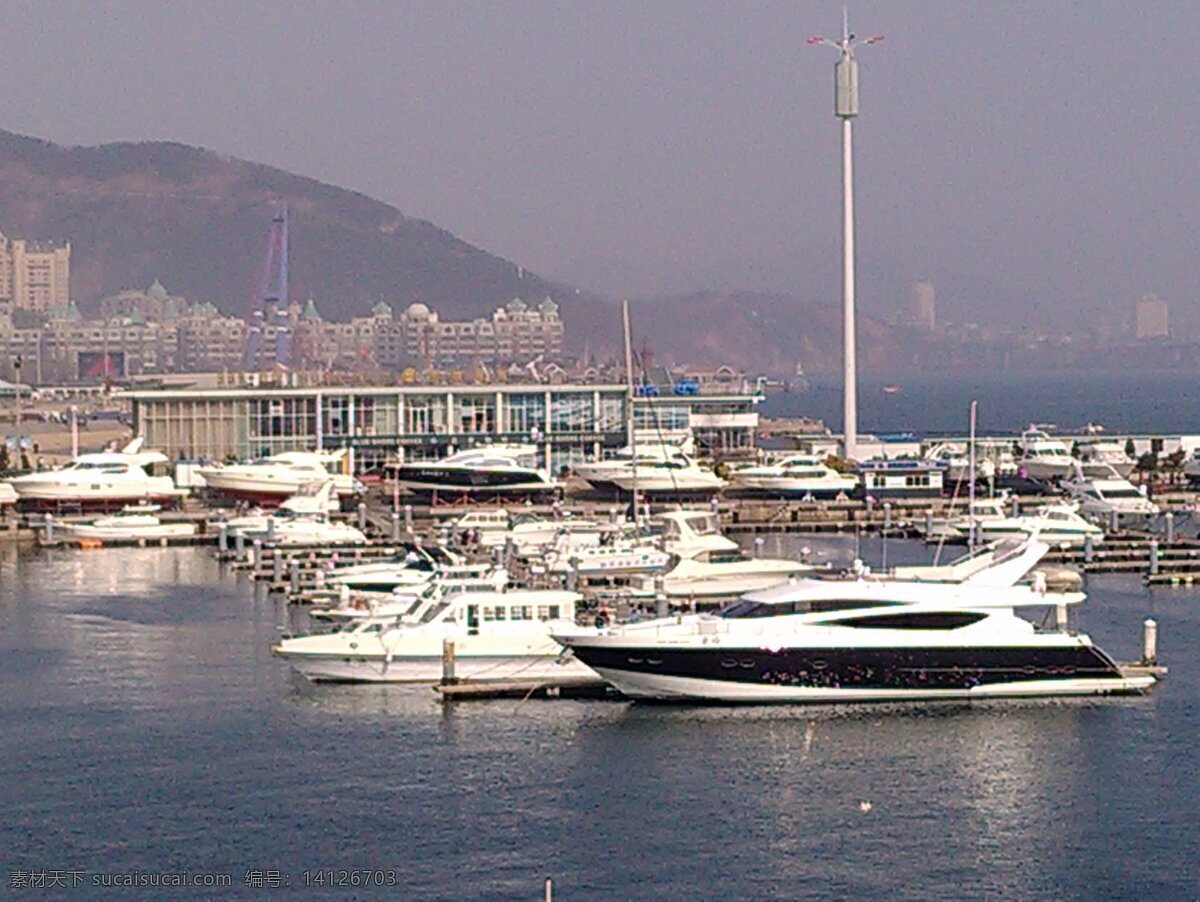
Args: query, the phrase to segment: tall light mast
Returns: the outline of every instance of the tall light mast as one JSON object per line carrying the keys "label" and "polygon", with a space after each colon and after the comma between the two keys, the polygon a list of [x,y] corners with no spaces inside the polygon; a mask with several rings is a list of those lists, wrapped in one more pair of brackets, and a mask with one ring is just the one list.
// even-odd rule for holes
{"label": "tall light mast", "polygon": [[[854,48],[859,45],[854,34],[849,32],[848,15],[844,14],[842,38],[836,41],[819,36],[810,37],[806,43],[833,47],[840,54],[835,69],[835,116],[842,119],[843,226],[843,333],[844,373],[843,400],[843,456],[849,459],[857,458],[857,408],[855,290],[852,123],[859,110],[858,77]],[[874,44],[883,40],[883,35],[875,35],[861,43]]]}

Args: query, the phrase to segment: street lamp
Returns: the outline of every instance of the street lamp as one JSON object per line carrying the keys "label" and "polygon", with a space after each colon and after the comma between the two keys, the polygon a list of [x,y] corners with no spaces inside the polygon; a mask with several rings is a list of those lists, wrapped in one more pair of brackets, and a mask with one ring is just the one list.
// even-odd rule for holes
{"label": "street lamp", "polygon": [[843,404],[844,456],[849,459],[857,457],[857,399],[855,325],[855,270],[853,184],[852,121],[859,113],[858,73],[854,50],[856,46],[874,44],[883,40],[883,35],[875,35],[861,42],[849,31],[848,14],[844,14],[842,38],[836,41],[819,36],[810,37],[806,43],[833,47],[840,55],[835,67],[835,115],[842,120],[843,228],[843,275],[844,381]]}

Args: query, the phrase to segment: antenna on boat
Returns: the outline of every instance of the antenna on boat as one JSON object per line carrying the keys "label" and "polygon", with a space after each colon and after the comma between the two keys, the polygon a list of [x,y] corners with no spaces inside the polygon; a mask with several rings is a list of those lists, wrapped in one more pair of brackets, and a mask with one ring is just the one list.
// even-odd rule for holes
{"label": "antenna on boat", "polygon": [[640,502],[637,473],[638,469],[636,446],[634,408],[635,391],[634,390],[629,302],[627,298],[622,301],[622,309],[625,365],[628,396],[627,429],[632,465],[632,501],[635,527],[640,523]]}

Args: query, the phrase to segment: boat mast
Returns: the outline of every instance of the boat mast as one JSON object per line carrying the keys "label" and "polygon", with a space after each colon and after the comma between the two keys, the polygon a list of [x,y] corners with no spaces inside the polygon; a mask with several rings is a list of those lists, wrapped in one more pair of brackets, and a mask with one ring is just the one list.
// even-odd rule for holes
{"label": "boat mast", "polygon": [[637,460],[634,421],[634,388],[629,303],[628,299],[624,299],[622,305],[625,368],[627,381],[627,432],[632,464],[632,500],[635,526],[639,523],[640,517],[639,497],[637,475]]}
{"label": "boat mast", "polygon": [[969,552],[974,552],[975,548],[977,528],[975,517],[976,478],[976,434],[977,400],[971,400],[969,410],[969,434],[968,447],[969,485],[968,508],[969,527],[968,531],[969,543]]}

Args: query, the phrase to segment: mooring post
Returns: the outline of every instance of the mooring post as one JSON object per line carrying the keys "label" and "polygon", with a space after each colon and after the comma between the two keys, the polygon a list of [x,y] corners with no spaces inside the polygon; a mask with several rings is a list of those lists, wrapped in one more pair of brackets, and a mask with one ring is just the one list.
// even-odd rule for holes
{"label": "mooring post", "polygon": [[1149,543],[1149,574],[1156,575],[1159,571],[1159,545],[1158,541],[1152,539]]}
{"label": "mooring post", "polygon": [[235,553],[237,561],[244,561],[246,556],[246,550],[245,535],[240,529],[235,535]]}
{"label": "mooring post", "polygon": [[1014,494],[1011,498],[1010,509],[1010,516],[1017,517],[1019,513],[1020,506],[1018,497]]}
{"label": "mooring post", "polygon": [[544,902],[552,902],[553,888],[552,879],[548,876],[545,880],[544,889]]}
{"label": "mooring post", "polygon": [[1119,511],[1114,508],[1110,510],[1109,521],[1109,530],[1110,534],[1115,534],[1119,532],[1120,520]]}
{"label": "mooring post", "polygon": [[443,639],[442,658],[442,684],[445,685],[456,682],[455,666],[455,642],[451,639],[447,638]]}
{"label": "mooring post", "polygon": [[1148,665],[1153,665],[1157,663],[1157,622],[1151,618],[1147,618],[1143,624],[1142,651],[1142,658],[1141,663]]}
{"label": "mooring post", "polygon": [[930,535],[932,533],[933,525],[933,508],[927,508],[925,512],[924,525],[924,532],[926,536]]}
{"label": "mooring post", "polygon": [[1094,554],[1094,539],[1092,534],[1089,533],[1084,535],[1084,560],[1085,564],[1090,564],[1093,562]]}
{"label": "mooring post", "polygon": [[579,558],[573,555],[569,560],[569,569],[567,577],[567,589],[570,591],[576,591],[578,585],[579,573]]}
{"label": "mooring post", "polygon": [[398,542],[400,539],[400,512],[394,509],[391,514],[391,537],[393,542]]}
{"label": "mooring post", "polygon": [[665,579],[661,574],[654,577],[655,602],[655,613],[657,618],[666,618],[669,614],[669,606],[667,597],[665,591]]}
{"label": "mooring post", "polygon": [[1175,543],[1175,517],[1173,512],[1168,511],[1164,516],[1165,532],[1165,542],[1169,545]]}
{"label": "mooring post", "polygon": [[358,529],[365,532],[367,524],[367,506],[365,502],[359,502],[357,509],[357,517]]}
{"label": "mooring post", "polygon": [[890,501],[885,501],[883,505],[884,521],[883,528],[885,532],[890,532],[892,525],[892,505]]}
{"label": "mooring post", "polygon": [[275,532],[276,524],[275,517],[272,515],[267,518],[266,531],[266,544],[274,544],[275,540]]}
{"label": "mooring post", "polygon": [[262,565],[262,554],[263,544],[262,540],[257,538],[252,541],[251,558],[252,569],[256,570]]}
{"label": "mooring post", "polygon": [[413,509],[412,505],[406,503],[403,508],[404,514],[405,531],[410,537],[413,533]]}
{"label": "mooring post", "polygon": [[292,594],[298,594],[300,585],[300,561],[294,557],[289,560],[289,580],[290,590]]}
{"label": "mooring post", "polygon": [[283,564],[282,553],[280,549],[276,548],[273,551],[272,586],[277,587],[282,583],[283,571]]}
{"label": "mooring post", "polygon": [[218,527],[218,550],[223,557],[228,551],[228,527],[225,522],[221,522]]}
{"label": "mooring post", "polygon": [[46,544],[52,544],[54,537],[54,519],[53,514],[47,512],[44,516],[44,540]]}

